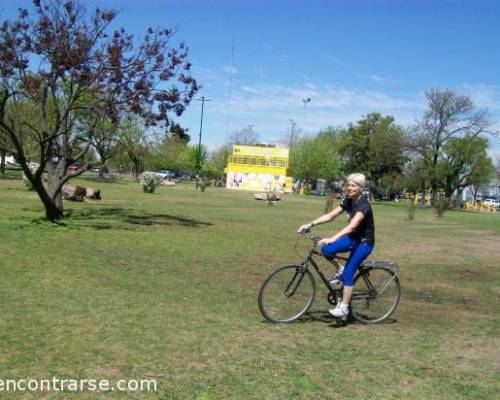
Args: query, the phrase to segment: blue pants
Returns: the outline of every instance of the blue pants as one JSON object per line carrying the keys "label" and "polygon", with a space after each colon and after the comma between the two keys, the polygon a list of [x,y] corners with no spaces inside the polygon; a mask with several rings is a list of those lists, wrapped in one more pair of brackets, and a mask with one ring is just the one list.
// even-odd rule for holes
{"label": "blue pants", "polygon": [[345,286],[352,286],[355,272],[359,266],[370,254],[373,250],[374,246],[369,243],[363,243],[349,236],[345,236],[340,239],[332,243],[325,245],[321,248],[321,252],[328,257],[332,257],[336,255],[336,253],[342,252],[351,251],[349,257],[342,275],[342,279]]}

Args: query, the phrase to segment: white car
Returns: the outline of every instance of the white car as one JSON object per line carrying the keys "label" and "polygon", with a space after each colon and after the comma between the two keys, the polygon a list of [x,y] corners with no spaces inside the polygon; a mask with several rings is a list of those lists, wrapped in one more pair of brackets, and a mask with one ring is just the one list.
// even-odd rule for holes
{"label": "white car", "polygon": [[500,207],[500,202],[499,200],[489,199],[485,199],[482,203],[482,204],[493,207],[498,208]]}

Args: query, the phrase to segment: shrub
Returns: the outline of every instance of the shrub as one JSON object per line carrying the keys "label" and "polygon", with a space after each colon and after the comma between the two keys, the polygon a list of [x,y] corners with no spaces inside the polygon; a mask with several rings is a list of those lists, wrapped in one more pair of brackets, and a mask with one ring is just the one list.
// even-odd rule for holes
{"label": "shrub", "polygon": [[440,198],[437,200],[436,207],[436,213],[438,217],[442,217],[448,208],[448,200],[444,198]]}
{"label": "shrub", "polygon": [[161,184],[163,179],[160,175],[153,173],[149,172],[145,172],[142,176],[141,181],[143,188],[144,193],[154,193],[157,187]]}
{"label": "shrub", "polygon": [[204,176],[200,176],[197,180],[197,188],[200,189],[201,192],[204,192],[206,188],[209,184],[210,183],[208,178]]}
{"label": "shrub", "polygon": [[327,192],[326,196],[326,200],[324,212],[325,214],[333,210],[334,204],[333,196],[333,192]]}
{"label": "shrub", "polygon": [[410,201],[408,209],[408,220],[413,221],[415,216],[415,208],[416,210],[415,202],[414,198],[411,198]]}

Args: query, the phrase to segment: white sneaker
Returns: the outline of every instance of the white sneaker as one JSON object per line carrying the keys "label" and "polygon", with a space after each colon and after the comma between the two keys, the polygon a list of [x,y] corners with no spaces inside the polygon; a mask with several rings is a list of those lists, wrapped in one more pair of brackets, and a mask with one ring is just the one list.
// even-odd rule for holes
{"label": "white sneaker", "polygon": [[336,307],[329,310],[329,313],[334,317],[343,321],[346,321],[349,314],[349,306],[342,303]]}
{"label": "white sneaker", "polygon": [[343,273],[344,269],[343,267],[341,268],[339,268],[335,275],[334,275],[330,278],[329,283],[332,285],[338,285],[342,283],[341,279],[340,279]]}

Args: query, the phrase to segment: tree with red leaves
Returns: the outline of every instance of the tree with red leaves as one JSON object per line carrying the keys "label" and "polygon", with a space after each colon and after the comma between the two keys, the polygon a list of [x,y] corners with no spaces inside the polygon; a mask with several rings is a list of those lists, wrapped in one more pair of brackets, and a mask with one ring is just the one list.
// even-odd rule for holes
{"label": "tree with red leaves", "polygon": [[[173,46],[169,43],[176,31],[169,29],[148,29],[143,39],[139,42],[122,28],[109,33],[109,26],[116,16],[116,11],[97,8],[88,14],[79,0],[33,0],[34,11],[19,9],[18,17],[14,21],[6,20],[0,24],[0,131],[0,149],[12,153],[44,204],[46,217],[53,221],[63,218],[62,186],[70,179],[84,172],[89,166],[73,172],[68,171],[69,166],[81,160],[92,144],[97,124],[104,118],[118,126],[123,119],[132,116],[141,119],[146,127],[157,125],[171,126],[170,114],[181,115],[199,88],[190,72],[191,65],[187,60],[188,50],[184,43]],[[16,112],[27,104],[33,105],[37,111],[36,121]],[[40,166],[34,173],[27,167],[30,161],[39,162]],[[35,157],[26,150],[27,144],[37,150]],[[47,177],[47,185],[42,177],[45,173]]]}

